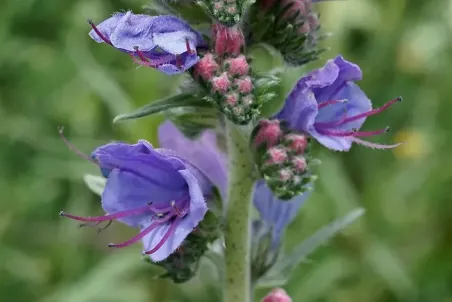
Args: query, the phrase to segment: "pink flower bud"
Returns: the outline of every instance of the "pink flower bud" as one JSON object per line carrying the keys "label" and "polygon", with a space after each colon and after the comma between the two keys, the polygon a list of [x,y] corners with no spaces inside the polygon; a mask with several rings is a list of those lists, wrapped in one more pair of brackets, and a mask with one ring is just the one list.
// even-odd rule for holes
{"label": "pink flower bud", "polygon": [[288,296],[288,295],[284,289],[278,288],[274,288],[269,294],[263,298],[261,302],[292,302],[292,300],[290,296]]}
{"label": "pink flower bud", "polygon": [[228,6],[226,10],[229,14],[236,14],[237,12],[237,7],[234,5],[230,5],[232,6]]}
{"label": "pink flower bud", "polygon": [[268,157],[267,165],[268,164],[272,165],[277,164],[281,164],[285,162],[287,160],[288,156],[286,150],[280,147],[272,147],[267,151]]}
{"label": "pink flower bud", "polygon": [[219,67],[212,53],[207,53],[203,58],[199,60],[199,61],[195,67],[195,73],[200,76],[201,76],[202,79],[206,81],[212,78],[215,73],[217,72]]}
{"label": "pink flower bud", "polygon": [[222,93],[226,93],[231,85],[231,83],[226,72],[224,72],[219,76],[215,77],[211,80],[213,92],[214,91]]}
{"label": "pink flower bud", "polygon": [[241,30],[238,26],[229,27],[219,24],[215,24],[213,28],[213,35],[215,43],[215,50],[216,54],[221,55],[239,55],[244,44],[244,38],[243,34]]}
{"label": "pink flower bud", "polygon": [[253,84],[250,77],[248,76],[244,77],[243,77],[234,81],[234,84],[238,86],[238,91],[242,93],[247,94],[251,92],[253,88]]}
{"label": "pink flower bud", "polygon": [[293,167],[296,172],[301,172],[305,171],[307,164],[306,159],[302,156],[297,156],[292,159],[292,163]]}
{"label": "pink flower bud", "polygon": [[293,174],[291,170],[286,168],[279,170],[279,177],[281,181],[285,182],[292,178],[293,176]]}
{"label": "pink flower bud", "polygon": [[225,61],[225,65],[228,66],[228,73],[231,75],[244,75],[248,74],[249,70],[249,66],[246,59],[244,55],[241,55],[236,58],[229,59]]}
{"label": "pink flower bud", "polygon": [[216,10],[220,10],[224,7],[224,3],[221,1],[217,1],[219,2],[215,2],[214,5],[214,9]]}
{"label": "pink flower bud", "polygon": [[301,134],[290,134],[285,137],[285,139],[289,144],[290,149],[293,151],[297,154],[303,154],[308,144],[308,140],[306,136]]}
{"label": "pink flower bud", "polygon": [[254,139],[254,142],[257,147],[263,143],[266,143],[268,147],[274,146],[279,140],[283,133],[278,120],[263,120],[259,122],[259,126],[260,128],[257,133]]}
{"label": "pink flower bud", "polygon": [[235,106],[239,99],[239,95],[236,93],[229,93],[225,95],[226,103],[231,106]]}

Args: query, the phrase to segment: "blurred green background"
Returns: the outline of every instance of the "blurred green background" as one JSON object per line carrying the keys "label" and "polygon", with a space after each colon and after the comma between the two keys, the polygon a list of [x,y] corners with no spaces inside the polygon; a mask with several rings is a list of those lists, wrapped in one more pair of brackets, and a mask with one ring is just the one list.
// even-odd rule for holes
{"label": "blurred green background", "polygon": [[[70,302],[217,301],[218,297],[206,291],[198,279],[181,287],[153,278],[156,272],[140,258],[140,244],[121,250],[110,250],[106,244],[123,240],[135,232],[116,223],[99,235],[91,228],[78,229],[75,222],[58,217],[59,210],[80,214],[93,215],[101,213],[97,197],[87,189],[82,179],[84,173],[98,174],[95,168],[69,151],[58,136],[57,125],[65,126],[65,133],[73,143],[86,152],[113,139],[133,142],[142,137],[156,143],[156,128],[162,117],[153,117],[117,125],[110,124],[113,117],[166,95],[177,87],[179,78],[171,78],[147,68],[138,68],[124,55],[107,46],[94,43],[88,36],[87,17],[99,22],[121,8],[141,12],[143,0],[2,0],[0,7],[0,301]],[[405,145],[393,151],[377,151],[355,146],[350,153],[336,153],[316,148],[323,163],[319,168],[320,177],[315,192],[287,233],[286,244],[289,248],[308,236],[318,228],[358,206],[366,207],[367,214],[319,250],[299,268],[286,288],[295,301],[315,302],[344,301],[405,301],[452,302],[452,134],[451,103],[452,87],[452,2],[445,0],[352,0],[324,2],[316,6],[322,13],[322,27],[333,34],[325,43],[331,49],[308,68],[317,67],[338,53],[363,67],[364,79],[360,84],[377,106],[400,94],[405,100],[383,114],[368,119],[365,127],[370,130],[391,124],[393,132],[380,138],[379,142],[407,141]],[[288,90],[303,71],[297,69],[286,72],[285,86]],[[266,292],[259,290],[255,298],[260,298]]]}

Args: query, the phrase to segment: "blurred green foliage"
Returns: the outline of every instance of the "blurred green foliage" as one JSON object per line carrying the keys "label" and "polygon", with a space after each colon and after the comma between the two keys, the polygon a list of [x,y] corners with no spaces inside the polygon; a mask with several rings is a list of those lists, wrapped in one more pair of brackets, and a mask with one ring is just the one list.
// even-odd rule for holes
{"label": "blurred green foliage", "polygon": [[[87,154],[95,147],[111,140],[134,141],[142,137],[156,144],[156,128],[162,117],[153,117],[112,126],[112,118],[171,93],[181,78],[171,78],[147,68],[138,68],[124,55],[106,45],[97,45],[88,36],[87,17],[99,22],[115,11],[129,9],[139,12],[145,3],[141,0],[3,0],[0,4],[0,282],[0,301],[78,302],[101,301],[219,301],[218,293],[202,286],[210,272],[208,266],[199,279],[179,287],[155,278],[157,271],[140,259],[140,245],[121,250],[110,250],[106,244],[123,240],[135,232],[117,223],[99,235],[91,228],[78,229],[75,223],[58,217],[59,210],[88,215],[101,214],[98,199],[83,183],[83,173],[98,173],[94,167],[68,150],[58,136],[57,125],[65,126],[67,137]],[[323,225],[357,206],[366,207],[367,214],[299,267],[286,289],[295,301],[313,302],[346,301],[413,301],[452,302],[452,158],[449,150],[452,146],[452,102],[448,101],[452,93],[452,2],[445,0],[352,0],[324,2],[317,5],[321,11],[323,29],[334,34],[324,43],[331,48],[321,59],[307,67],[313,68],[339,53],[362,67],[365,76],[360,85],[377,106],[400,94],[405,100],[383,114],[368,119],[364,128],[372,129],[390,125],[394,131],[378,139],[385,142],[404,140],[408,143],[394,151],[377,151],[355,146],[350,153],[332,153],[317,146],[316,151],[324,163],[318,168],[320,177],[315,192],[287,234],[286,246],[291,247]],[[286,71],[285,86],[287,91],[304,70]],[[256,300],[267,291],[259,290]]]}

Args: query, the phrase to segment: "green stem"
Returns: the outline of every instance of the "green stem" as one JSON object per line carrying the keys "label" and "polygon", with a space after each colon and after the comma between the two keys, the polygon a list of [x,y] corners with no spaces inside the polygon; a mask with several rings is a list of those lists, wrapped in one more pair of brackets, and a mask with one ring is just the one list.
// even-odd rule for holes
{"label": "green stem", "polygon": [[250,302],[252,294],[250,275],[250,258],[251,248],[250,244],[251,228],[251,207],[254,182],[253,175],[254,162],[249,149],[249,135],[238,126],[227,120],[226,129],[226,136],[228,149],[229,167],[229,178],[228,199],[226,212],[225,233],[225,241],[226,249],[225,253],[226,273],[226,283],[224,289],[224,302]]}

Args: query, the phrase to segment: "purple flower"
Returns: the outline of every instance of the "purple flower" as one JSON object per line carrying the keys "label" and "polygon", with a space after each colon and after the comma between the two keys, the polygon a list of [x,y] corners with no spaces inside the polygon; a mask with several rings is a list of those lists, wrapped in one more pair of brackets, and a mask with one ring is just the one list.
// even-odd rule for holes
{"label": "purple flower", "polygon": [[338,151],[349,151],[353,142],[372,148],[383,149],[396,147],[401,144],[389,145],[383,145],[369,142],[361,139],[361,137],[373,136],[387,132],[389,128],[373,131],[359,131],[367,117],[382,112],[401,99],[400,97],[390,101],[380,108],[372,109],[372,104],[365,94],[354,82],[363,78],[359,66],[345,60],[341,55],[333,60],[329,60],[323,68],[315,70],[306,76],[300,79],[288,97],[282,110],[275,117],[287,121],[292,129],[306,133],[310,135],[327,148]]}
{"label": "purple flower", "polygon": [[160,125],[158,131],[159,141],[161,146],[175,151],[177,153],[183,158],[197,167],[211,182],[217,186],[224,199],[226,198],[227,182],[227,158],[225,154],[219,151],[217,144],[217,138],[214,131],[204,131],[198,139],[192,140],[185,137],[172,122],[166,121]]}
{"label": "purple flower", "polygon": [[281,237],[286,228],[293,220],[302,206],[310,195],[311,191],[309,190],[302,194],[298,195],[292,199],[287,201],[283,201],[275,197],[270,189],[263,180],[259,180],[256,185],[253,199],[253,203],[259,213],[261,220],[270,228],[272,233],[271,238],[271,246],[273,250],[279,247]]}
{"label": "purple flower", "polygon": [[201,34],[192,29],[187,23],[173,16],[152,16],[128,13],[116,13],[96,26],[92,21],[88,21],[92,28],[89,34],[92,39],[99,43],[106,43],[120,50],[129,54],[136,63],[157,69],[169,75],[172,75],[184,72],[198,62],[199,58],[196,52],[198,46],[205,45]]}
{"label": "purple flower", "polygon": [[162,149],[154,149],[147,141],[141,140],[137,144],[111,143],[100,147],[94,151],[92,156],[104,174],[108,174],[107,182],[102,197],[102,206],[107,214],[102,216],[94,217],[81,217],[62,212],[61,215],[79,221],[98,224],[105,221],[116,220],[135,228],[139,228],[140,232],[132,238],[122,243],[108,245],[112,247],[123,248],[141,240],[145,249],[143,253],[149,255],[153,261],[160,261],[166,258],[179,247],[182,242],[193,230],[203,218],[207,210],[205,196],[210,193],[211,185],[202,173],[189,163],[174,154],[172,150]]}
{"label": "purple flower", "polygon": [[[176,127],[172,122],[166,121],[159,127],[159,139],[162,147],[172,149],[177,153],[184,154],[184,159],[196,165],[210,180],[214,184],[221,190],[224,199],[227,183],[227,166],[226,155],[217,148],[215,132],[206,129],[201,136],[195,140],[191,140],[185,137]],[[283,201],[276,198],[263,180],[256,182],[253,199],[253,202],[260,215],[261,220],[265,223],[266,226],[272,229],[272,247],[278,247],[280,238],[285,229],[297,215],[299,209],[310,195],[310,190],[288,201]]]}

